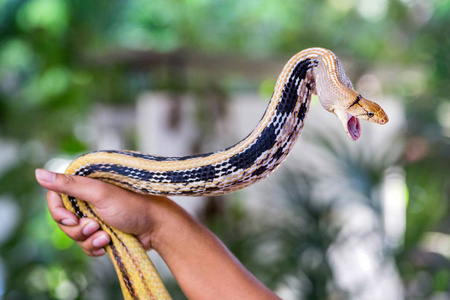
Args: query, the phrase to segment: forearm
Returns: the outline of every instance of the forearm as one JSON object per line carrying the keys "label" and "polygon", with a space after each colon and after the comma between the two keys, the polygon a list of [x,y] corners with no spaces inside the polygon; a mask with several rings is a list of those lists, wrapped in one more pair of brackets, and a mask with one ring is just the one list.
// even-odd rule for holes
{"label": "forearm", "polygon": [[190,299],[279,299],[276,295],[259,282],[252,274],[248,272],[217,238],[208,230],[196,221],[180,208],[174,208],[171,212],[172,216],[165,220],[171,220],[161,226],[153,242],[153,246],[167,263],[186,296]]}
{"label": "forearm", "polygon": [[[244,268],[212,233],[196,221],[170,199],[163,197],[149,196],[133,193],[97,180],[83,177],[51,173],[44,170],[38,170],[36,174],[39,183],[44,187],[50,190],[47,197],[51,216],[65,233],[79,244],[88,255],[95,256],[104,254],[102,248],[109,243],[109,236],[104,232],[98,230],[99,226],[96,221],[83,219],[79,222],[74,214],[64,208],[62,200],[59,194],[67,194],[86,201],[94,205],[98,213],[106,223],[122,231],[134,234],[147,250],[152,248],[159,252],[169,266],[187,297],[193,299],[278,299],[278,297],[265,287]],[[104,237],[103,241],[96,243],[100,235]]]}

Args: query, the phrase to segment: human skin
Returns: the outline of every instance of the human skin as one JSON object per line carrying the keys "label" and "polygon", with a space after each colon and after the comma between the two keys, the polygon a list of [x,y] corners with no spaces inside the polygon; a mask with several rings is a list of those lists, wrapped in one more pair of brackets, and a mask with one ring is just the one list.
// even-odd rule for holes
{"label": "human skin", "polygon": [[110,239],[109,235],[101,230],[97,221],[89,218],[78,219],[73,213],[65,208],[62,201],[61,194],[67,194],[91,203],[104,221],[113,227],[136,236],[146,250],[153,249],[159,253],[169,267],[187,298],[192,299],[280,299],[252,275],[209,230],[195,220],[179,206],[167,197],[137,194],[100,181],[84,177],[61,174],[39,169],[35,171],[37,180],[44,188],[48,189],[47,198],[50,214],[59,227],[63,231],[72,239],[90,256],[100,256],[105,254],[103,247],[109,243]]}

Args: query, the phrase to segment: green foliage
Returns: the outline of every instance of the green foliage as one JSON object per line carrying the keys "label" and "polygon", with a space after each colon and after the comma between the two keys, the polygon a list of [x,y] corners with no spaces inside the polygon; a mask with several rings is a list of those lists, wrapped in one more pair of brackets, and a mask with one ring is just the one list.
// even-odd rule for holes
{"label": "green foliage", "polygon": [[[430,297],[439,292],[449,296],[448,270],[435,267],[441,262],[448,266],[448,256],[423,249],[424,238],[429,232],[448,233],[450,151],[449,147],[450,127],[445,107],[449,102],[450,57],[448,35],[450,28],[450,1],[401,0],[383,1],[360,0],[280,1],[276,0],[222,1],[204,0],[128,1],[0,0],[0,151],[12,145],[15,155],[0,168],[0,201],[0,211],[5,203],[12,203],[18,213],[7,220],[16,226],[4,237],[0,236],[1,264],[4,271],[0,278],[0,293],[6,299],[85,299],[91,294],[88,261],[78,247],[63,235],[47,215],[43,192],[34,181],[34,170],[56,156],[73,155],[88,150],[89,144],[76,133],[77,125],[84,122],[95,106],[104,103],[115,105],[133,102],[140,93],[148,89],[163,89],[179,92],[186,89],[199,91],[206,97],[212,92],[224,107],[227,94],[242,87],[234,75],[215,75],[187,74],[188,80],[171,80],[170,70],[144,70],[139,60],[133,64],[126,59],[116,59],[122,52],[148,50],[163,52],[188,49],[206,53],[227,53],[249,57],[286,57],[309,46],[324,46],[353,62],[355,75],[380,72],[384,78],[382,92],[400,99],[406,108],[407,128],[400,139],[406,142],[404,154],[394,163],[404,168],[409,197],[405,237],[401,246],[391,250],[403,279],[407,298]],[[258,245],[266,245],[264,233],[244,229],[249,213],[238,207],[211,221],[211,226],[249,268],[275,289],[290,275],[303,274],[313,283],[308,298],[323,299],[334,277],[324,259],[312,269],[298,259],[305,250],[324,258],[337,230],[318,220],[326,220],[331,208],[316,211],[310,204],[318,199],[308,194],[310,178],[298,176],[301,190],[285,196],[288,209],[311,222],[308,231],[297,232],[295,221],[292,228],[264,228],[280,249],[280,255],[269,262],[262,262],[252,255],[253,251],[262,251]],[[339,159],[342,173],[352,179],[371,209],[382,219],[381,202],[373,196],[383,179],[387,162],[380,158],[379,164],[365,164],[365,156],[348,156],[346,148],[334,148],[318,139],[323,148]],[[274,79],[267,77],[259,87],[249,78],[250,89],[267,94]],[[205,132],[212,136],[208,112],[200,111],[198,115]],[[117,283],[114,278],[99,285],[117,295]],[[204,93],[204,87],[211,84],[215,86]],[[417,259],[418,255],[426,255],[427,260]]]}

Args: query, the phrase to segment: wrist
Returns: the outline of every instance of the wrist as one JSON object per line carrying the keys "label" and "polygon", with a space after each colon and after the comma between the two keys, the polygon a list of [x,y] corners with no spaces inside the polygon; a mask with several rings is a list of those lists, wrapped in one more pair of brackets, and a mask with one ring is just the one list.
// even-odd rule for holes
{"label": "wrist", "polygon": [[153,213],[159,214],[154,217],[156,221],[153,227],[151,238],[151,247],[160,254],[163,258],[168,255],[172,255],[180,249],[180,246],[186,243],[186,238],[197,222],[181,207],[170,199],[163,197],[158,204],[158,208],[153,209]]}
{"label": "wrist", "polygon": [[167,197],[155,196],[150,196],[150,199],[147,199],[146,203],[145,212],[146,217],[144,220],[145,224],[141,225],[142,232],[138,234],[138,238],[146,250],[153,249],[159,253],[164,250],[167,244],[174,239],[179,232],[185,225],[183,225],[189,217],[187,213],[178,205]]}

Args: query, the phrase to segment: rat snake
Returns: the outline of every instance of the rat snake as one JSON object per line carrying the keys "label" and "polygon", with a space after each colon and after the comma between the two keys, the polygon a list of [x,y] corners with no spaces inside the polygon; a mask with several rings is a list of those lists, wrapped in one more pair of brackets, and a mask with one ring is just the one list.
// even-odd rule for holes
{"label": "rat snake", "polygon": [[[231,147],[212,153],[181,157],[165,157],[149,155],[133,151],[98,151],[86,154],[73,161],[67,169],[65,173],[95,178],[139,193],[159,195],[183,195],[187,196],[216,195],[233,192],[256,182],[266,177],[284,161],[299,136],[304,124],[311,100],[311,95],[317,94],[323,107],[337,116],[342,123],[345,131],[351,139],[356,140],[360,137],[361,131],[359,119],[382,124],[389,122],[387,116],[380,106],[364,98],[354,90],[351,81],[346,75],[339,60],[331,51],[321,48],[311,48],[299,52],[288,61],[279,76],[268,106],[261,120],[254,130],[244,139]],[[64,205],[79,217],[90,217],[98,220],[102,229],[111,236],[111,242],[106,248],[117,272],[125,299],[171,299],[156,270],[142,247],[134,236],[122,232],[105,224],[98,215],[93,207],[85,202],[63,194]]]}

